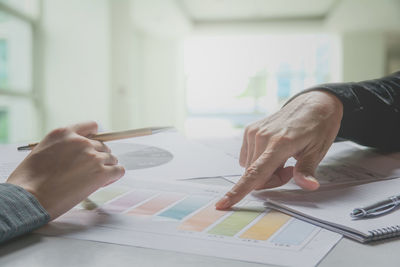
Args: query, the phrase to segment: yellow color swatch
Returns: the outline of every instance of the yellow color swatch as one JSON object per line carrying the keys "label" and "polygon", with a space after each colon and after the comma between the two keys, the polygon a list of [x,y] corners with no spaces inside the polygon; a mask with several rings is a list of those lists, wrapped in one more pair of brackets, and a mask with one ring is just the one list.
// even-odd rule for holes
{"label": "yellow color swatch", "polygon": [[270,237],[284,225],[291,217],[287,215],[280,212],[271,210],[256,223],[252,226],[239,237],[245,239],[262,240],[266,240]]}

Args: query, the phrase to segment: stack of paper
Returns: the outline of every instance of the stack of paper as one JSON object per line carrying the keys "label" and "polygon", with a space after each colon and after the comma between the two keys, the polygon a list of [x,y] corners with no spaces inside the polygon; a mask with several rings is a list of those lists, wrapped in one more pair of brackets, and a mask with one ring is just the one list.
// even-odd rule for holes
{"label": "stack of paper", "polygon": [[400,212],[396,211],[382,216],[364,219],[353,219],[349,214],[356,208],[361,208],[399,194],[400,186],[400,179],[394,179],[355,186],[342,186],[338,188],[329,190],[313,192],[298,191],[286,192],[265,192],[257,195],[258,197],[265,200],[267,206],[274,208],[301,219],[339,233],[354,239],[360,242],[366,242],[393,237],[400,235]]}

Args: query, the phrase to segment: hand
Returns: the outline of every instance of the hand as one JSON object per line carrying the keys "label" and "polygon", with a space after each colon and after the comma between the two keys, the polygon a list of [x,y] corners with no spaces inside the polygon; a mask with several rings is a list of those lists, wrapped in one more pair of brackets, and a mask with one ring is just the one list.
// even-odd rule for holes
{"label": "hand", "polygon": [[[330,93],[319,91],[312,91],[298,96],[276,113],[247,127],[245,131],[240,157],[240,164],[247,169],[245,173],[234,187],[220,200],[216,204],[216,209],[227,209],[235,204],[253,190],[266,189],[280,186],[286,183],[293,177],[297,185],[308,190],[315,190],[320,186],[314,175],[315,170],[333,142],[339,130],[343,112],[343,106],[339,99]],[[284,167],[285,162],[291,157],[293,157],[298,161],[294,167]]]}
{"label": "hand", "polygon": [[124,168],[118,164],[117,158],[110,153],[110,149],[105,145],[98,141],[91,140],[85,137],[97,133],[97,124],[93,122],[74,125],[70,127],[57,129],[49,133],[32,151],[8,178],[7,182],[21,187],[33,194],[50,215],[51,219],[55,219],[79,203],[98,188],[117,180],[124,175]]}

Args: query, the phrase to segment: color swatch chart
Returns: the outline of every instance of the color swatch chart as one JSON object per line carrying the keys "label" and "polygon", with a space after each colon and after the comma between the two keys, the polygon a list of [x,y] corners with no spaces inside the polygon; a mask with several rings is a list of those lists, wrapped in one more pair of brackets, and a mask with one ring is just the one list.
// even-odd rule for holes
{"label": "color swatch chart", "polygon": [[36,231],[42,234],[82,240],[87,240],[160,250],[164,250],[229,259],[283,266],[316,266],[340,239],[341,235],[329,231],[298,220],[284,214],[264,208],[261,202],[251,196],[247,197],[233,209],[228,211],[219,211],[214,208],[215,202],[229,189],[224,187],[186,182],[171,182],[133,179],[135,180],[121,179],[121,180],[94,193],[89,198],[97,204],[96,210],[88,210],[77,207]]}
{"label": "color swatch chart", "polygon": [[301,221],[279,212],[263,208],[259,202],[248,200],[242,201],[235,210],[225,211],[216,210],[214,205],[220,195],[213,192],[184,193],[182,192],[158,191],[143,189],[131,189],[127,187],[118,186],[105,188],[93,194],[90,198],[99,205],[97,212],[108,214],[119,214],[161,223],[165,221],[176,223],[176,234],[189,235],[193,238],[204,238],[222,242],[244,242],[259,246],[280,247],[291,249],[300,249],[321,229],[310,224]]}

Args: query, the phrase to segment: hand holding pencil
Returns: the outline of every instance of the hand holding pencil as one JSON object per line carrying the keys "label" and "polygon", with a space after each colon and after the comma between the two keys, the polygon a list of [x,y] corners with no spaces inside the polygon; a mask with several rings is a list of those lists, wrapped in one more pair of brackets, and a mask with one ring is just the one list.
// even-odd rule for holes
{"label": "hand holding pencil", "polygon": [[[73,125],[69,127],[57,129],[49,133],[41,142],[30,145],[29,149],[36,147],[32,151],[8,178],[7,182],[21,187],[32,194],[50,216],[52,220],[64,213],[82,201],[99,188],[115,181],[122,177],[125,171],[111,151],[102,141],[138,136],[149,135],[162,129],[158,129],[137,130],[115,133],[97,134],[97,124],[92,122]],[[95,140],[97,138],[101,141]]]}

